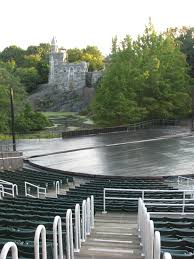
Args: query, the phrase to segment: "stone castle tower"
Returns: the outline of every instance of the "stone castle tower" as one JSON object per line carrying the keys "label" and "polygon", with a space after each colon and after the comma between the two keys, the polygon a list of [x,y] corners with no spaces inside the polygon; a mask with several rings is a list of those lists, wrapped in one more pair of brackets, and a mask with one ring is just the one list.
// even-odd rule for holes
{"label": "stone castle tower", "polygon": [[58,48],[57,42],[55,37],[52,38],[51,44],[50,65],[49,80],[49,84],[57,85],[57,86],[66,90],[76,90],[83,89],[86,85],[88,74],[89,74],[88,69],[88,63],[84,61],[79,63],[69,63],[68,61],[68,57],[66,49],[60,48]]}
{"label": "stone castle tower", "polygon": [[66,49],[62,48],[58,48],[57,42],[54,36],[51,43],[51,50],[49,63],[50,63],[48,84],[40,86],[39,91],[35,93],[30,96],[30,100],[34,108],[38,110],[45,111],[76,111],[78,112],[84,109],[88,105],[95,94],[95,89],[97,85],[98,80],[102,77],[104,71],[98,71],[88,72],[88,63],[84,61],[77,63],[69,63],[67,54]]}

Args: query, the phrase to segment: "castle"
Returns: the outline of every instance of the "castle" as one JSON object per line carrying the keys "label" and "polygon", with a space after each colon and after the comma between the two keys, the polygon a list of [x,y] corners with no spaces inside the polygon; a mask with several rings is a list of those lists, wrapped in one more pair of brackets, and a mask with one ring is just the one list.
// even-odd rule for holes
{"label": "castle", "polygon": [[88,72],[88,63],[84,61],[77,63],[69,63],[68,60],[67,51],[63,48],[58,48],[56,40],[54,36],[51,42],[51,50],[49,62],[49,73],[48,84],[40,85],[37,92],[33,93],[29,98],[30,101],[34,108],[34,109],[44,111],[74,111],[78,112],[85,109],[95,94],[95,88],[99,79],[102,77],[103,71],[98,71]]}
{"label": "castle", "polygon": [[70,91],[82,89],[85,87],[94,87],[97,82],[102,75],[102,71],[100,71],[88,72],[88,63],[84,61],[83,61],[79,63],[69,63],[68,61],[68,57],[66,49],[62,48],[58,48],[57,42],[55,37],[54,36],[51,42],[50,64],[49,79],[49,84],[58,86],[60,88]]}

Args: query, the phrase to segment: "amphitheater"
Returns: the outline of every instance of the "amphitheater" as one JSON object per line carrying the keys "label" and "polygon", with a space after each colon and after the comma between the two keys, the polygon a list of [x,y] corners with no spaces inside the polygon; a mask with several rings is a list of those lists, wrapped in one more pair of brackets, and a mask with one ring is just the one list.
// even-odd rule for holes
{"label": "amphitheater", "polygon": [[189,128],[178,125],[173,121],[160,121],[157,125],[154,121],[123,127],[87,130],[64,133],[63,138],[50,140],[25,140],[17,142],[17,149],[22,152],[17,153],[5,152],[0,155],[0,212],[0,246],[1,250],[0,259],[9,258],[15,259],[19,258],[88,259],[108,259],[112,258],[135,259],[194,259],[194,182],[193,178],[194,160],[194,137]]}

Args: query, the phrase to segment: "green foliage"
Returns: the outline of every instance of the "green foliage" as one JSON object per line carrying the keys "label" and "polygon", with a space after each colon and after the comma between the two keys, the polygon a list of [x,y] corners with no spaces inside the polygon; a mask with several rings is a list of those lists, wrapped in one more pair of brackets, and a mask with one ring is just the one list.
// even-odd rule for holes
{"label": "green foliage", "polygon": [[26,93],[24,88],[20,81],[19,77],[16,76],[12,71],[13,67],[9,64],[0,63],[0,123],[0,132],[10,132],[10,88],[12,88],[14,93],[14,103],[16,119],[16,130],[22,131],[30,131],[42,129],[47,126],[51,126],[48,120],[44,115],[36,112],[33,112],[29,105],[26,104]]}
{"label": "green foliage", "polygon": [[25,107],[23,111],[17,115],[16,120],[16,130],[19,132],[25,133],[26,132],[35,131],[44,129],[44,128],[52,125],[48,119],[41,113],[32,111],[31,107],[29,105],[25,105]]}
{"label": "green foliage", "polygon": [[89,63],[89,71],[92,71],[99,70],[103,69],[104,59],[103,55],[102,54],[99,49],[95,46],[88,46],[84,49],[77,49],[79,48],[70,49],[67,51],[68,55],[68,61],[71,62],[76,62],[85,61]]}
{"label": "green foliage", "polygon": [[78,62],[82,60],[83,51],[81,49],[75,48],[73,49],[68,49],[67,51],[68,57],[68,61],[71,63]]}
{"label": "green foliage", "polygon": [[12,72],[18,77],[19,77],[27,92],[30,93],[35,90],[39,84],[46,83],[48,82],[49,64],[50,44],[42,43],[37,46],[29,46],[26,51],[16,46],[11,46],[4,49],[0,54],[0,61],[5,62],[9,72],[12,68]]}
{"label": "green foliage", "polygon": [[145,33],[134,42],[128,35],[119,45],[116,38],[113,39],[113,46],[111,60],[105,71],[101,84],[97,91],[96,97],[93,105],[94,117],[95,121],[102,125],[119,125],[151,118],[170,118],[184,116],[190,111],[190,102],[189,87],[190,79],[188,75],[188,67],[184,55],[181,53],[179,45],[171,34],[161,34],[157,35],[151,22],[145,29]]}
{"label": "green foliage", "polygon": [[14,45],[12,46],[6,47],[0,54],[0,60],[4,62],[9,62],[13,61],[19,66],[21,66],[22,65],[24,61],[24,57],[25,51],[19,47],[18,47]]}
{"label": "green foliage", "polygon": [[17,68],[15,74],[19,77],[22,84],[25,85],[26,90],[29,94],[30,93],[34,90],[35,90],[37,85],[40,81],[40,77],[38,72],[36,68],[34,67],[24,67],[26,68],[19,67],[21,68]]}

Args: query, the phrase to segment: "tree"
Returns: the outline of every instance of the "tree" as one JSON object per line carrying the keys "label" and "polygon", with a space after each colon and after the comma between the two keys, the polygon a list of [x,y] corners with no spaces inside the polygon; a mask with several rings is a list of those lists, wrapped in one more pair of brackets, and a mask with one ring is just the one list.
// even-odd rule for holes
{"label": "tree", "polygon": [[9,132],[11,127],[10,126],[10,88],[12,88],[14,92],[14,104],[16,119],[16,130],[23,132],[42,129],[47,126],[50,126],[51,124],[43,115],[32,111],[31,106],[27,105],[26,98],[26,93],[24,88],[20,81],[19,77],[16,76],[12,71],[12,66],[9,64],[5,64],[1,62],[0,65],[0,123],[0,132]]}
{"label": "tree", "polygon": [[99,70],[103,69],[104,59],[103,55],[102,54],[99,49],[95,46],[87,46],[84,50],[83,48],[83,53],[81,59],[83,61],[89,62],[89,71],[92,71]]}
{"label": "tree", "polygon": [[21,82],[25,87],[27,92],[30,93],[35,90],[40,81],[40,77],[38,72],[36,68],[34,67],[27,67],[23,68],[19,67],[21,68],[17,68],[15,74],[19,77]]}
{"label": "tree", "polygon": [[68,49],[67,52],[68,56],[68,60],[70,63],[79,62],[82,60],[83,51],[82,50],[77,48],[72,48],[74,49]]}
{"label": "tree", "polygon": [[188,68],[185,57],[180,50],[180,46],[171,34],[157,34],[151,22],[146,27],[143,35],[138,37],[137,41],[132,41],[128,34],[119,46],[116,40],[113,41],[113,48],[110,62],[105,72],[99,88],[93,105],[94,117],[97,123],[108,125],[118,125],[150,118],[172,118],[188,114],[190,107],[190,102],[189,87],[190,79],[188,75]]}
{"label": "tree", "polygon": [[24,60],[25,51],[19,47],[18,47],[14,45],[10,46],[4,49],[0,54],[0,60],[4,61],[5,62],[9,62],[13,61],[17,64],[15,65],[21,66],[23,64]]}
{"label": "tree", "polygon": [[88,46],[84,49],[80,49],[76,48],[67,50],[68,56],[68,61],[71,62],[78,62],[85,61],[89,63],[89,71],[92,71],[99,70],[103,69],[104,59],[104,58],[102,54],[99,49],[95,46]]}

